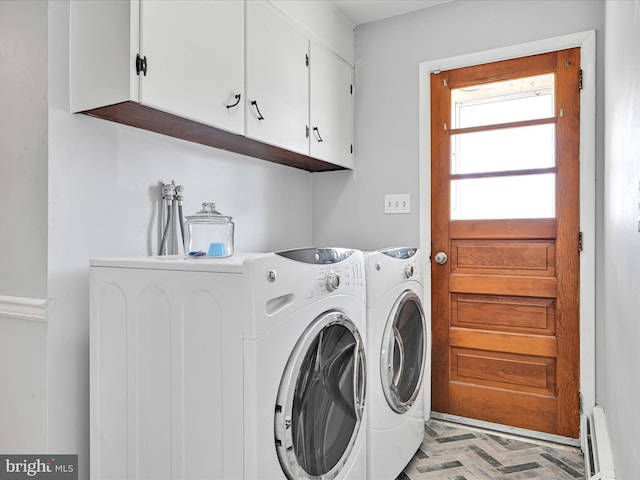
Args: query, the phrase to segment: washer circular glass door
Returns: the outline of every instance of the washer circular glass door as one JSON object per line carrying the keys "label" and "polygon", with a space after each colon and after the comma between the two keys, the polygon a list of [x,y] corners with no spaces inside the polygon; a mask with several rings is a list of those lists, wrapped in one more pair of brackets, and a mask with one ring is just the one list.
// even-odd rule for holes
{"label": "washer circular glass door", "polygon": [[397,413],[404,413],[412,406],[419,392],[422,380],[424,367],[424,358],[426,354],[425,329],[425,319],[420,299],[413,291],[405,290],[395,303],[388,318],[382,340],[380,363],[382,388],[386,399],[390,407]]}
{"label": "washer circular glass door", "polygon": [[275,411],[275,434],[277,455],[284,472],[290,480],[306,479],[329,480],[337,476],[348,460],[361,427],[365,401],[366,381],[366,367],[363,341],[354,323],[342,312],[330,311],[315,319],[299,339],[288,361],[280,384]]}

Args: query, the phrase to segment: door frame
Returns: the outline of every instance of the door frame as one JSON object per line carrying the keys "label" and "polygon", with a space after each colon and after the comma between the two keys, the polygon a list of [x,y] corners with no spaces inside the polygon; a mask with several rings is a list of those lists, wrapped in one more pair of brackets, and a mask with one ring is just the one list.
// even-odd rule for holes
{"label": "door frame", "polygon": [[[582,403],[580,437],[584,446],[584,417],[590,416],[595,403],[595,320],[596,298],[595,294],[596,183],[596,33],[594,29],[582,32],[474,53],[423,62],[419,64],[419,180],[420,203],[419,230],[419,247],[424,252],[431,252],[431,209],[422,207],[431,204],[431,173],[430,156],[431,148],[430,127],[431,123],[430,86],[430,73],[576,47],[581,47],[581,66],[583,70],[583,89],[581,93],[580,118],[580,229],[585,239],[580,258],[580,388]],[[530,437],[572,443],[572,439],[505,426],[490,425],[490,427],[509,433],[519,433]],[[431,275],[425,273],[423,287],[423,304],[427,320],[431,326]],[[425,412],[430,416],[431,408],[431,389],[425,389]],[[431,332],[427,344],[427,359],[431,358]],[[431,376],[431,366],[429,360],[424,375]]]}

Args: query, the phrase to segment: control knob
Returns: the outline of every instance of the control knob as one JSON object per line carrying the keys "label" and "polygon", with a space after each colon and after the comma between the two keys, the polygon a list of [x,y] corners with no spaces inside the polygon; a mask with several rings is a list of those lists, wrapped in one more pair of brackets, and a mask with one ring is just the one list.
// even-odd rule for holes
{"label": "control knob", "polygon": [[340,278],[338,274],[332,271],[329,271],[326,276],[325,284],[327,291],[331,292],[335,290],[339,287],[340,283]]}
{"label": "control knob", "polygon": [[404,272],[405,276],[407,279],[412,277],[414,275],[415,271],[415,269],[413,265],[411,265],[409,264],[405,266]]}

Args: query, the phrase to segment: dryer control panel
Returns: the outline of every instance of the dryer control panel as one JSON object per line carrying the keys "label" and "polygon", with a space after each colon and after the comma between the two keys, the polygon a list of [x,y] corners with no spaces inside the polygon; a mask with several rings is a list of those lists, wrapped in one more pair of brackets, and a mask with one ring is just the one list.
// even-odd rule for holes
{"label": "dryer control panel", "polygon": [[389,264],[383,266],[383,262],[379,261],[375,262],[375,270],[379,272],[385,269],[387,274],[391,274],[392,278],[396,280],[403,280],[416,279],[419,281],[423,280],[419,278],[421,273],[418,257],[413,257],[407,260],[397,260],[396,262]]}
{"label": "dryer control panel", "polygon": [[[396,261],[384,262],[388,264],[388,268],[395,279],[399,276],[401,280],[416,279],[421,282],[420,271],[418,249],[414,247],[402,247],[398,248],[391,248],[378,251],[386,256],[381,258],[388,257]],[[375,267],[378,272],[383,268],[382,261],[377,261]]]}
{"label": "dryer control panel", "polygon": [[398,288],[403,288],[410,283],[422,284],[425,269],[424,258],[420,250],[414,247],[404,247],[368,252],[365,256],[365,265],[367,288],[366,287],[367,305],[371,306],[376,303],[385,295],[392,290]]}

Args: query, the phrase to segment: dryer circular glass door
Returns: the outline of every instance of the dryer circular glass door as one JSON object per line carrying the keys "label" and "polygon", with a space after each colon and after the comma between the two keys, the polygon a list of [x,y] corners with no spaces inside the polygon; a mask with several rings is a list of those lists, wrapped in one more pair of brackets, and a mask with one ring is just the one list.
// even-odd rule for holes
{"label": "dryer circular glass door", "polygon": [[289,358],[280,384],[275,411],[275,433],[277,456],[288,479],[295,480],[309,478],[327,480],[335,478],[347,462],[361,428],[365,400],[366,382],[366,367],[363,340],[354,323],[342,312],[330,311],[315,319],[302,335]]}
{"label": "dryer circular glass door", "polygon": [[397,413],[404,413],[412,406],[419,392],[422,381],[426,351],[425,319],[420,299],[413,291],[405,290],[395,303],[388,318],[383,335],[382,340],[380,363],[382,388],[386,399],[390,407]]}

